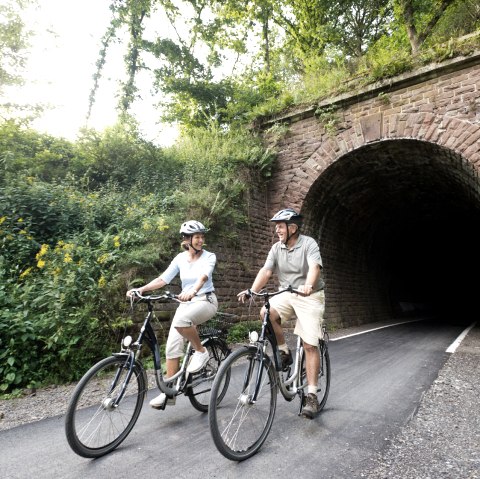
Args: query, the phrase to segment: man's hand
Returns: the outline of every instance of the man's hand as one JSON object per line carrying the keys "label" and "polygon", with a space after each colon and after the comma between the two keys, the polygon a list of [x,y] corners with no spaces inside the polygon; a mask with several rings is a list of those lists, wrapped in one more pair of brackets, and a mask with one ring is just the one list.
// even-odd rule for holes
{"label": "man's hand", "polygon": [[305,296],[309,296],[313,291],[313,285],[309,284],[305,284],[307,285],[300,285],[298,288],[298,290],[302,292]]}
{"label": "man's hand", "polygon": [[237,295],[238,301],[245,303],[246,299],[248,299],[251,297],[251,293],[249,289],[248,289],[241,292]]}

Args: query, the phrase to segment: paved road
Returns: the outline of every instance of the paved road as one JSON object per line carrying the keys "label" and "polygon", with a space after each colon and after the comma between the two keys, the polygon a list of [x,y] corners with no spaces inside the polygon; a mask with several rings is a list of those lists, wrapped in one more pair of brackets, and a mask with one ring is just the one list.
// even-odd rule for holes
{"label": "paved road", "polygon": [[[310,421],[297,416],[298,405],[296,401],[288,403],[279,398],[275,420],[269,437],[260,452],[249,460],[239,463],[229,461],[217,452],[210,437],[206,416],[194,410],[186,398],[180,397],[176,406],[163,411],[153,410],[146,405],[132,433],[115,452],[96,460],[88,460],[77,456],[69,449],[64,436],[62,416],[0,432],[0,475],[5,478],[125,478],[139,475],[144,477],[205,478],[230,478],[251,477],[257,473],[263,478],[314,473],[316,477],[342,479],[360,478],[375,453],[384,448],[399,430],[414,415],[424,392],[431,385],[447,358],[445,351],[463,329],[459,326],[438,325],[423,321],[383,329],[331,342],[332,384],[326,408],[316,420]],[[149,399],[155,394],[151,390]]]}

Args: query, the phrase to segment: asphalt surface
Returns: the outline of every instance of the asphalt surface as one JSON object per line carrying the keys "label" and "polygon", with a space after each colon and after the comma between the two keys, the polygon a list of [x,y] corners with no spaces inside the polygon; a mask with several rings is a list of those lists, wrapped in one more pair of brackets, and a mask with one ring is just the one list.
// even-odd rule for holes
{"label": "asphalt surface", "polygon": [[[263,478],[275,478],[279,476],[312,474],[316,477],[329,478],[391,477],[400,478],[412,477],[425,479],[431,476],[419,475],[404,476],[400,469],[394,469],[394,453],[398,446],[396,442],[414,421],[424,399],[456,355],[445,353],[446,349],[462,331],[463,327],[435,324],[423,321],[390,327],[330,342],[332,381],[329,399],[324,411],[313,421],[298,417],[298,401],[287,403],[279,396],[275,420],[269,436],[260,452],[250,459],[241,463],[231,462],[219,454],[210,438],[207,415],[196,412],[185,397],[178,398],[176,406],[160,411],[153,410],[146,404],[132,433],[117,450],[97,460],[82,459],[70,450],[65,439],[62,416],[14,428],[0,433],[0,475],[6,478],[125,478],[134,475],[183,478],[226,478],[249,477],[258,474]],[[454,474],[475,465],[475,458],[470,455],[466,467],[444,468],[451,474],[431,477],[476,478],[476,475],[458,476]],[[471,403],[470,394],[457,394],[456,405],[449,413],[454,416],[464,397]],[[478,354],[469,367],[475,368],[478,380]],[[473,437],[468,437],[470,445],[478,440],[478,427]],[[148,400],[156,393],[150,390]]]}

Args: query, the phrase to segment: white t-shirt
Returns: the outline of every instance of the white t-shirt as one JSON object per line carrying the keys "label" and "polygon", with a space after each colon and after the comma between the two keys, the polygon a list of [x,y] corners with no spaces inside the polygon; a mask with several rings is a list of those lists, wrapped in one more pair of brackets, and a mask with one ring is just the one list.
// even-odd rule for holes
{"label": "white t-shirt", "polygon": [[187,252],[179,253],[172,261],[169,266],[159,277],[168,284],[180,273],[182,287],[182,291],[192,290],[201,275],[206,275],[208,279],[197,294],[200,295],[209,292],[214,291],[212,276],[216,261],[216,255],[203,249],[202,254],[199,259],[193,262],[188,261],[189,256]]}

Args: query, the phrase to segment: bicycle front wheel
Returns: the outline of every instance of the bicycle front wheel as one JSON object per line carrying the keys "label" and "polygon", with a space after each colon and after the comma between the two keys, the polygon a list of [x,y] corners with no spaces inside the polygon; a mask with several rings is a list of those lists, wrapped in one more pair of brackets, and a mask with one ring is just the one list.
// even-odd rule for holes
{"label": "bicycle front wheel", "polygon": [[93,458],[99,457],[115,449],[129,434],[136,422],[142,408],[146,392],[145,372],[139,363],[134,364],[131,376],[118,405],[113,404],[121,392],[130,366],[130,360],[125,356],[113,356],[104,359],[92,367],[79,382],[73,393],[66,415],[65,422],[66,436],[69,444],[73,451],[82,457]]}
{"label": "bicycle front wheel", "polygon": [[[207,412],[208,410],[212,385],[220,365],[230,353],[228,346],[223,340],[216,338],[210,338],[204,345],[208,351],[210,359],[205,367],[197,373],[189,375],[188,391],[187,395],[193,407],[202,412]],[[224,375],[223,384],[219,389],[219,400],[222,399],[228,386],[230,374]]]}
{"label": "bicycle front wheel", "polygon": [[[220,453],[230,460],[241,461],[253,456],[261,447],[269,434],[274,418],[278,391],[275,372],[271,362],[267,356],[260,358],[259,353],[256,347],[252,346],[240,349],[231,354],[222,364],[213,383],[210,401],[209,416],[209,424],[213,440]],[[227,375],[229,375],[229,383],[225,392],[223,389]],[[256,401],[253,400],[255,388],[259,388]],[[221,393],[225,394],[221,402],[219,398]]]}

